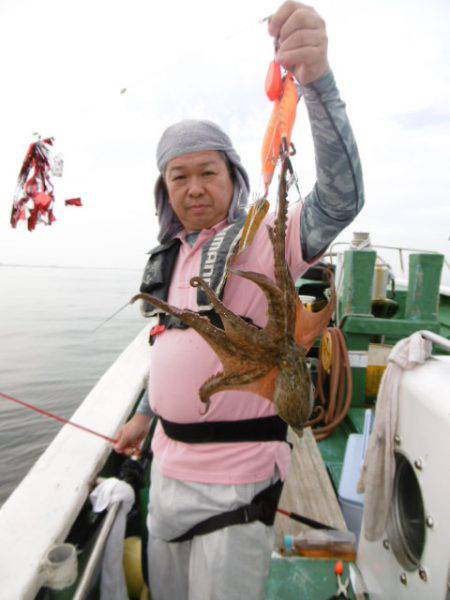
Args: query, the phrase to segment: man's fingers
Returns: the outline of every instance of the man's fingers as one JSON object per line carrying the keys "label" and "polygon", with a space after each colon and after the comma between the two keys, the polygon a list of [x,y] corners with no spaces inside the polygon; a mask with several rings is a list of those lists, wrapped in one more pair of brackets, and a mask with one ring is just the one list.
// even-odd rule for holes
{"label": "man's fingers", "polygon": [[306,65],[314,64],[321,55],[321,51],[320,47],[314,46],[307,46],[294,50],[278,51],[276,57],[277,61],[284,67],[287,69],[298,66],[300,63]]}
{"label": "man's fingers", "polygon": [[124,426],[120,428],[117,434],[117,441],[114,447],[115,451],[122,454],[126,454],[130,455],[136,452],[139,448],[140,443],[143,441],[149,431],[150,419],[137,413]]}
{"label": "man's fingers", "polygon": [[122,454],[127,453],[127,450],[129,450],[129,445],[127,441],[128,440],[121,440],[119,439],[117,443],[113,446],[114,449],[117,453]]}
{"label": "man's fingers", "polygon": [[293,12],[282,26],[278,38],[280,43],[281,43],[291,36],[296,30],[316,30],[324,28],[324,22],[320,16],[312,9],[301,8]]}
{"label": "man's fingers", "polygon": [[139,440],[135,440],[123,430],[119,430],[117,441],[114,445],[114,449],[117,453],[130,455],[133,454],[135,447],[139,445]]}
{"label": "man's fingers", "polygon": [[114,450],[119,454],[124,454],[130,456],[134,454],[139,454],[140,456],[140,452],[139,443],[133,443],[126,441],[121,443],[120,441],[114,445]]}
{"label": "man's fingers", "polygon": [[325,22],[319,14],[311,7],[301,3],[289,0],[283,4],[272,17],[269,23],[269,33],[276,38],[276,60],[284,67],[293,73],[299,83],[306,85],[322,77],[329,69],[327,58],[327,50],[328,42]]}
{"label": "man's fingers", "polygon": [[326,35],[324,30],[318,29],[312,30],[298,30],[293,33],[279,45],[279,51],[283,52],[309,46],[320,46],[327,41]]}
{"label": "man's fingers", "polygon": [[294,12],[300,8],[309,9],[311,8],[305,4],[288,0],[282,4],[278,10],[271,17],[269,21],[269,34],[277,38],[280,36],[280,31],[284,24]]}

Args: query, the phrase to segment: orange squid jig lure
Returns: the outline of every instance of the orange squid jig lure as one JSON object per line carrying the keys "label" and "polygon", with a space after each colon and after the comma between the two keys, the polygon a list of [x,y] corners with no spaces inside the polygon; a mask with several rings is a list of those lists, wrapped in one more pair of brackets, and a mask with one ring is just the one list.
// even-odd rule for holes
{"label": "orange squid jig lure", "polygon": [[299,96],[293,75],[287,71],[283,76],[280,65],[275,60],[270,63],[265,83],[266,94],[274,104],[272,112],[263,141],[261,156],[264,191],[262,195],[250,208],[245,224],[239,247],[239,252],[243,251],[250,245],[259,226],[269,210],[268,192],[278,161],[287,155],[291,155],[295,152],[291,139],[292,132],[295,122]]}

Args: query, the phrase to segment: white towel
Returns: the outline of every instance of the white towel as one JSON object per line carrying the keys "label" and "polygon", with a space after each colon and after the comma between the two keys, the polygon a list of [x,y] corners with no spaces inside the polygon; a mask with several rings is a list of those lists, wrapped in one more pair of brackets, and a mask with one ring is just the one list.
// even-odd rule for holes
{"label": "white towel", "polygon": [[98,485],[89,496],[95,512],[100,512],[106,509],[110,510],[113,505],[119,502],[121,504],[106,543],[102,565],[101,584],[101,600],[129,600],[122,564],[123,558],[123,543],[126,525],[126,516],[133,506],[135,499],[133,488],[129,484],[115,478],[109,478]]}
{"label": "white towel", "polygon": [[382,379],[378,395],[376,407],[375,420],[357,491],[364,494],[364,534],[367,540],[372,541],[380,539],[385,529],[392,494],[395,471],[394,444],[394,438],[397,428],[398,401],[400,385],[403,371],[412,369],[418,365],[423,364],[431,354],[432,348],[432,342],[424,338],[419,331],[409,337],[398,342],[391,351],[388,361],[388,365]]}

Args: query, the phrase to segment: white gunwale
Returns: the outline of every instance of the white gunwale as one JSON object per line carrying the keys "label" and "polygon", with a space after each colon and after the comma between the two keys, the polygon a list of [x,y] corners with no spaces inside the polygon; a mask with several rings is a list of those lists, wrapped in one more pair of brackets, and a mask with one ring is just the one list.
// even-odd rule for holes
{"label": "white gunwale", "polygon": [[[64,541],[88,495],[97,474],[104,464],[111,450],[111,446],[108,442],[66,424],[4,504],[0,511],[0,580],[2,584],[2,600],[26,600],[34,598],[45,579],[41,565],[50,546]],[[109,437],[114,437],[118,429],[126,420],[145,384],[149,365],[148,326],[146,326],[116,360],[100,379],[70,419]]]}

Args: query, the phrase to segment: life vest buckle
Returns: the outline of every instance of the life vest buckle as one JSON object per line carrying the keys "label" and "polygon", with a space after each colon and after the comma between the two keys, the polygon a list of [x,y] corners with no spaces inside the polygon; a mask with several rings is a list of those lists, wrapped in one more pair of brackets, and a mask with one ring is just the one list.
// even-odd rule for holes
{"label": "life vest buckle", "polygon": [[166,326],[162,324],[156,324],[150,331],[149,337],[149,341],[150,345],[153,345],[154,339],[157,336],[161,334],[166,330]]}

